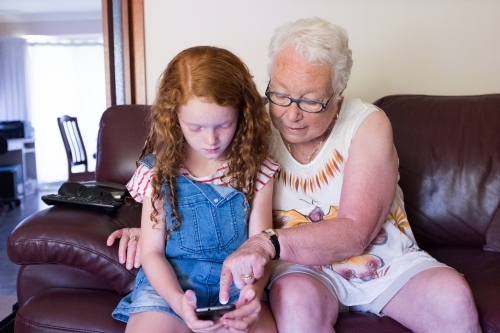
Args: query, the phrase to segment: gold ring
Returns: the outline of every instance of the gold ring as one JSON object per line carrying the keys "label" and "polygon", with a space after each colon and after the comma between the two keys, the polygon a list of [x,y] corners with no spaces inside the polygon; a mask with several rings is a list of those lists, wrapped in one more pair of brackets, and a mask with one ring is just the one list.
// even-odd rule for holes
{"label": "gold ring", "polygon": [[138,238],[134,235],[130,237],[131,242],[132,241],[136,241],[137,239]]}
{"label": "gold ring", "polygon": [[253,274],[242,274],[242,278],[245,280],[250,280],[254,278]]}

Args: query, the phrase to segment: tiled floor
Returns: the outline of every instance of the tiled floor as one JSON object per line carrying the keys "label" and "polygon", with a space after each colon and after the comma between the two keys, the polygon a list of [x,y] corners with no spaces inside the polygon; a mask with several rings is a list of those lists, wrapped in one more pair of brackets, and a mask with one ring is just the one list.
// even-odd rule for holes
{"label": "tiled floor", "polygon": [[0,302],[0,321],[4,318],[11,312],[12,306],[17,301],[16,290],[16,281],[18,266],[10,262],[7,253],[7,238],[13,229],[26,217],[40,210],[48,208],[48,206],[40,200],[41,195],[48,193],[53,193],[57,192],[58,184],[47,187],[35,194],[29,195],[22,198],[20,206],[10,210],[4,205],[0,210],[0,297],[3,301]]}

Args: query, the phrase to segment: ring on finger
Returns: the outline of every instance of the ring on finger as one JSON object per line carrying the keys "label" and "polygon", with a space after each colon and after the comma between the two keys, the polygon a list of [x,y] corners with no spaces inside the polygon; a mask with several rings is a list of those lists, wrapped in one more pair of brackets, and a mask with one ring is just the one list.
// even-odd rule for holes
{"label": "ring on finger", "polygon": [[137,240],[137,236],[133,235],[130,237],[130,241],[136,241]]}
{"label": "ring on finger", "polygon": [[242,278],[245,280],[250,280],[254,278],[253,274],[242,274]]}

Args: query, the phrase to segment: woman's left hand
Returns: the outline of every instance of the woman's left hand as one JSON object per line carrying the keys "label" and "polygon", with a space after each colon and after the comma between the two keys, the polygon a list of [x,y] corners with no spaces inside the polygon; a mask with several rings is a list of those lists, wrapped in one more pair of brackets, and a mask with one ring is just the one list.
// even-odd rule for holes
{"label": "woman's left hand", "polygon": [[140,240],[141,232],[141,228],[125,228],[116,230],[108,237],[107,241],[107,245],[110,246],[114,245],[115,240],[120,239],[119,246],[118,254],[120,263],[125,264],[127,269],[138,268],[141,266],[140,258],[141,246]]}
{"label": "woman's left hand", "polygon": [[261,302],[253,285],[246,285],[241,289],[239,298],[236,304],[237,309],[227,313],[220,319],[226,329],[233,333],[238,333],[249,332],[251,328],[256,322],[258,320],[261,309]]}

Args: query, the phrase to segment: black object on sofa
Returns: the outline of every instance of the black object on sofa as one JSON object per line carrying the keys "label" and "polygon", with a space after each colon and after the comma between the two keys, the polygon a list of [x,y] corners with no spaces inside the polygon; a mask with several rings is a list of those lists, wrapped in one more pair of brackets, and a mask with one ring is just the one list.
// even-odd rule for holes
{"label": "black object on sofa", "polygon": [[[393,126],[395,143],[400,159],[400,185],[405,195],[405,204],[410,222],[419,245],[437,258],[460,271],[471,285],[480,316],[483,333],[500,333],[500,205],[500,94],[478,96],[430,96],[404,95],[384,97],[375,103],[388,114]],[[19,224],[8,238],[8,253],[11,261],[20,265],[17,287],[19,307],[15,322],[15,333],[76,331],[89,332],[122,332],[126,325],[113,319],[110,314],[122,296],[130,291],[133,285],[136,270],[128,271],[117,260],[117,245],[106,247],[106,239],[114,229],[140,226],[140,205],[130,202],[112,214],[52,207],[32,215]],[[97,180],[125,184],[134,172],[135,164],[147,134],[145,115],[148,105],[113,106],[104,113],[100,123],[96,175]],[[335,328],[338,333],[411,332],[390,318],[361,313],[341,314]]]}

